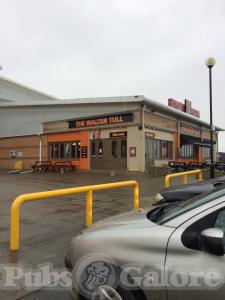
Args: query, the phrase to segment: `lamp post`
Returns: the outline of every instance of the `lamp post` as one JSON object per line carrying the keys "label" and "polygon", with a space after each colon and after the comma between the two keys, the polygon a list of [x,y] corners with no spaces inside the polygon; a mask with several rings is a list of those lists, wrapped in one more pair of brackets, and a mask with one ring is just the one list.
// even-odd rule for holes
{"label": "lamp post", "polygon": [[213,157],[213,130],[214,132],[212,113],[212,67],[215,65],[216,61],[213,57],[209,57],[211,58],[206,59],[205,63],[209,70],[209,91],[210,109],[210,145],[211,143],[210,152],[211,163],[210,166],[210,178],[215,178],[214,160]]}

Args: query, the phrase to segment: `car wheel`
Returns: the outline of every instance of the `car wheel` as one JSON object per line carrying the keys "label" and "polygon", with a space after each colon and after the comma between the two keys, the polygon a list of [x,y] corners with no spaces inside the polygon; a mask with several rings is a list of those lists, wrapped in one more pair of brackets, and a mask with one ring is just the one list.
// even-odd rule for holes
{"label": "car wheel", "polygon": [[[145,297],[141,297],[140,298],[141,294],[137,295],[137,291],[136,290],[136,295],[135,297],[134,293],[128,290],[123,289],[122,287],[118,287],[115,289],[109,286],[105,285],[106,286],[101,286],[95,291],[95,295],[90,299],[93,300],[140,300],[145,300]],[[91,300],[81,296],[80,295],[79,300]]]}
{"label": "car wheel", "polygon": [[[86,258],[79,264],[73,269],[73,284],[76,290],[79,291],[79,300],[142,300],[146,300],[145,296],[141,290],[132,290],[123,285],[120,281],[120,275],[121,271],[119,267],[113,262],[108,258],[102,256],[100,260],[96,260],[91,257],[91,260]],[[131,277],[128,274],[127,279]]]}

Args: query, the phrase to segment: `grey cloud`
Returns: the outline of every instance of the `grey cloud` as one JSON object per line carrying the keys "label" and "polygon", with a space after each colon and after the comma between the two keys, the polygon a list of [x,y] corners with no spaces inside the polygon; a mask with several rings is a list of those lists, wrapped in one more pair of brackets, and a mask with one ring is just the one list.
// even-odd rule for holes
{"label": "grey cloud", "polygon": [[[58,0],[53,1],[35,0],[0,0],[1,14],[0,35],[1,33],[0,64],[4,66],[3,75],[60,97],[67,98],[141,94],[160,101],[166,103],[169,96],[182,100],[186,98],[191,99],[195,107],[201,110],[201,115],[204,120],[208,120],[209,116],[208,95],[208,74],[204,62],[205,58],[212,55],[216,57],[217,63],[213,70],[213,84],[214,118],[216,124],[225,128],[224,114],[225,108],[224,96],[225,92],[224,78],[225,68],[225,2],[221,0],[210,1],[206,0],[191,0],[187,1],[175,0],[162,0],[158,1],[148,0],[68,0],[64,1]],[[220,149],[225,151],[225,135],[220,134]]]}

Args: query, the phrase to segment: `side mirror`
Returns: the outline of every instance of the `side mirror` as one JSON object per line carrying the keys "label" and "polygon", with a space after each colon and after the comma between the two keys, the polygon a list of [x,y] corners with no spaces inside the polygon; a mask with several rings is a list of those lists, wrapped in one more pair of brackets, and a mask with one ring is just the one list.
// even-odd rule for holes
{"label": "side mirror", "polygon": [[219,256],[223,256],[224,254],[224,234],[222,230],[218,228],[210,228],[202,231],[200,237],[200,249],[211,254]]}

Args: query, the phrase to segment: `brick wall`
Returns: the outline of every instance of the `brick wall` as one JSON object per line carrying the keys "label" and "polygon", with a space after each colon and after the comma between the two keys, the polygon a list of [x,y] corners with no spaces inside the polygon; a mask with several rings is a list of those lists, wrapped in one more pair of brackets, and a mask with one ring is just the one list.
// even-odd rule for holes
{"label": "brick wall", "polygon": [[[40,140],[39,136],[26,136],[22,137],[0,138],[0,169],[14,169],[14,164],[15,166],[16,161],[23,161],[25,169],[29,169],[34,162],[39,159],[39,140]],[[46,136],[42,136],[42,160],[47,160],[47,141]],[[15,150],[17,155],[14,159],[10,157],[10,150]]]}
{"label": "brick wall", "polygon": [[150,125],[153,127],[154,127],[171,131],[176,132],[177,130],[177,121],[175,120],[167,119],[165,115],[165,117],[148,112],[146,112],[145,115],[145,123],[146,125]]}

